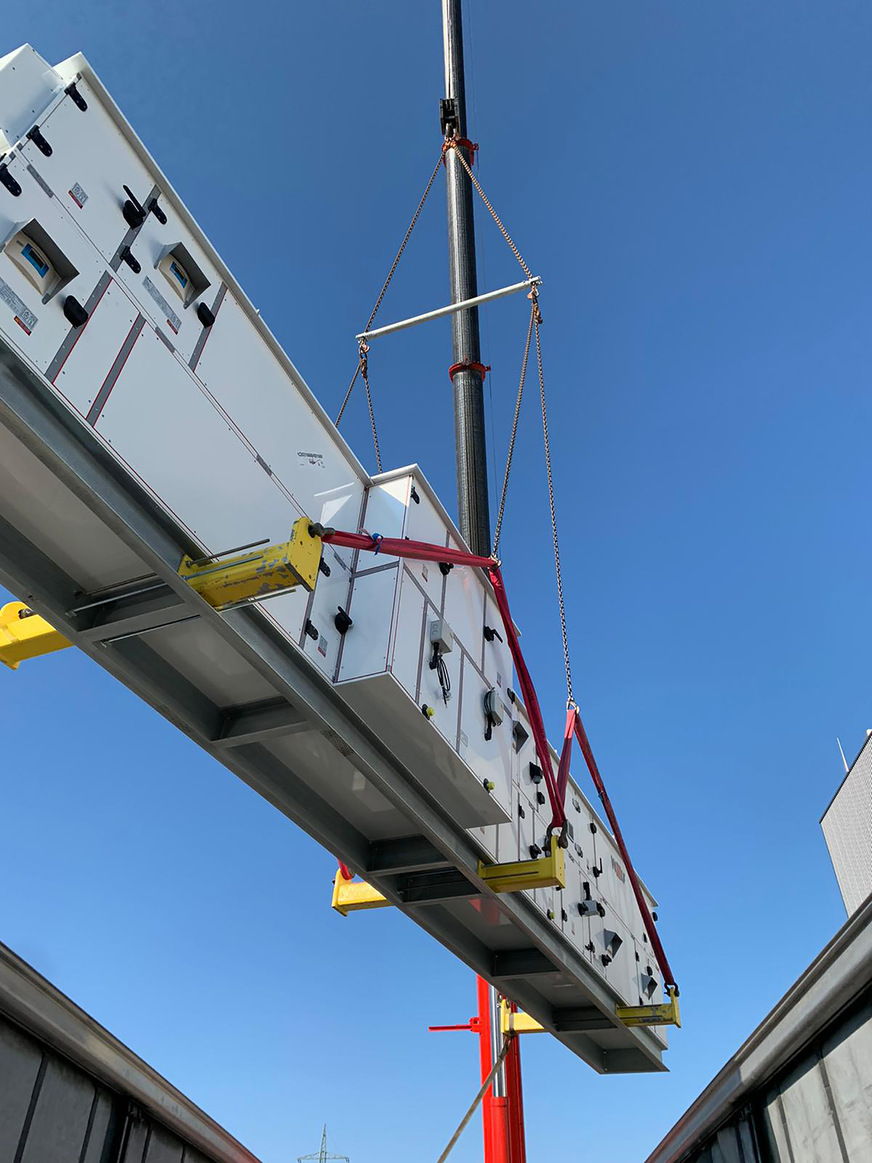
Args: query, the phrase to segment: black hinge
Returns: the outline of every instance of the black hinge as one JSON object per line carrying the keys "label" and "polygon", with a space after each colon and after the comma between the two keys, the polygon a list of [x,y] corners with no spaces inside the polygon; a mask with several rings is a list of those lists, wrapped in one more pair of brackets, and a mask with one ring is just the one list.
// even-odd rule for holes
{"label": "black hinge", "polygon": [[83,112],[87,110],[88,106],[86,101],[78,91],[76,83],[72,82],[64,91],[71,99],[78,109]]}
{"label": "black hinge", "polygon": [[53,151],[51,146],[41,132],[38,126],[33,126],[27,134],[27,138],[33,142],[36,147],[44,156],[49,157],[52,155]]}
{"label": "black hinge", "polygon": [[17,181],[9,172],[6,165],[0,165],[0,183],[15,197],[20,196],[22,189],[20,185]]}

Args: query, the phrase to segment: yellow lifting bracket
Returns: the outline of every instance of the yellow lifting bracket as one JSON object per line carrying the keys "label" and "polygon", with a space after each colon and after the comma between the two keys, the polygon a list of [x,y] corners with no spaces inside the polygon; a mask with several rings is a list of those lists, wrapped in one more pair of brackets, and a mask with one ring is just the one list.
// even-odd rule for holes
{"label": "yellow lifting bracket", "polygon": [[315,588],[321,559],[323,527],[304,517],[295,521],[288,541],[220,560],[211,557],[194,560],[187,556],[180,562],[179,575],[211,605],[217,609],[293,589],[301,585],[310,592]]}
{"label": "yellow lifting bracket", "polygon": [[514,892],[531,889],[551,887],[566,888],[565,865],[565,852],[559,845],[556,834],[551,836],[548,855],[541,858],[500,864],[488,864],[479,860],[478,875],[493,892]]}
{"label": "yellow lifting bracket", "polygon": [[15,671],[22,662],[69,647],[73,644],[50,625],[47,621],[20,602],[10,602],[0,608],[0,662]]}
{"label": "yellow lifting bracket", "polygon": [[681,1022],[677,987],[668,985],[667,992],[670,1001],[663,1003],[631,1007],[617,1007],[616,1013],[618,1018],[627,1026],[650,1026],[673,1025],[680,1028]]}
{"label": "yellow lifting bracket", "polygon": [[513,1012],[509,1003],[503,998],[500,1003],[501,1030],[503,1034],[518,1034],[544,1032],[544,1027],[534,1019],[522,1011]]}
{"label": "yellow lifting bracket", "polygon": [[334,881],[331,907],[342,915],[347,916],[349,912],[390,906],[391,902],[386,899],[384,895],[365,881],[346,880],[340,868],[338,869]]}

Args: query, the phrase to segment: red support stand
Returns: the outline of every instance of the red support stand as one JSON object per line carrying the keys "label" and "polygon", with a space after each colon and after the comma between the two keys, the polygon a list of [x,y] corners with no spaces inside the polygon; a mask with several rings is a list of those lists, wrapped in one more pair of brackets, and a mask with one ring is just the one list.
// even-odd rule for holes
{"label": "red support stand", "polygon": [[[493,1083],[488,1088],[482,1100],[482,1114],[484,1145],[484,1163],[526,1163],[526,1153],[519,1039],[514,1035],[504,1062],[505,1096],[495,1094]],[[490,986],[482,978],[477,979],[478,1015],[464,1025],[429,1027],[435,1031],[468,1030],[478,1034],[481,1078],[483,1082],[490,1073],[494,1063],[492,1028],[499,1028],[499,1014],[492,1014]]]}

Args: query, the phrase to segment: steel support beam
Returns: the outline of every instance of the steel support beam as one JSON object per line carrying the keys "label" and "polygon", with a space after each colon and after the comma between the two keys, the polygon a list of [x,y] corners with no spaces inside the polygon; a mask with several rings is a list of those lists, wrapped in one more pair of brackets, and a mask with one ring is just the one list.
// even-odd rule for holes
{"label": "steel support beam", "polygon": [[384,875],[409,873],[447,866],[448,862],[442,852],[423,836],[411,836],[394,839],[377,841],[371,845],[370,858],[366,868],[367,875]]}
{"label": "steel support beam", "polygon": [[230,748],[312,730],[312,725],[306,717],[283,699],[264,701],[223,711],[222,724],[218,737],[212,740],[214,746],[220,748]]}
{"label": "steel support beam", "polygon": [[558,972],[552,962],[537,948],[500,951],[494,955],[492,972],[491,976],[499,982]]}
{"label": "steel support beam", "polygon": [[[598,1070],[662,1070],[660,1044],[647,1029],[627,1030],[614,1018],[615,996],[525,894],[493,895],[478,879],[479,846],[430,795],[425,785],[391,753],[385,744],[346,704],[340,694],[255,606],[219,613],[207,605],[177,575],[180,556],[198,550],[98,443],[92,431],[71,417],[43,381],[0,343],[0,426],[13,433],[142,563],[144,570],[153,570],[208,632],[221,639],[344,755],[353,756],[355,766],[408,821],[409,831],[433,846],[468,885],[451,890],[480,897],[525,942],[539,949],[565,981],[568,998],[596,1007],[624,1042],[623,1059],[595,1044],[585,1032],[557,1030],[552,1019],[552,1003],[534,986],[535,978],[516,978],[508,993],[528,1013]],[[353,869],[366,870],[373,858],[372,843],[286,764],[257,743],[228,747],[215,746],[225,727],[224,713],[149,648],[147,640],[128,639],[109,646],[83,640],[81,648]],[[7,522],[0,526],[0,581],[75,642],[79,630],[68,614],[82,588]],[[463,923],[462,896],[454,896],[451,910],[433,902],[423,909],[401,899],[397,871],[370,876],[389,899],[475,971],[493,983],[494,951]],[[469,917],[477,925],[479,909]]]}

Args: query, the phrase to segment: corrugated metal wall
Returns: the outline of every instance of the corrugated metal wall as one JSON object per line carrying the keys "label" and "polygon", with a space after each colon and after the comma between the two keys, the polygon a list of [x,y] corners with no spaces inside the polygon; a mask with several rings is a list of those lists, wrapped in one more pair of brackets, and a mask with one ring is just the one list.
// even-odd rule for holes
{"label": "corrugated metal wall", "polygon": [[207,1158],[152,1118],[139,1111],[125,1096],[114,1092],[0,1015],[0,1163],[208,1163]]}
{"label": "corrugated metal wall", "polygon": [[872,998],[867,993],[866,999],[851,1009],[776,1079],[701,1147],[683,1158],[682,1163],[869,1163],[872,1159]]}

